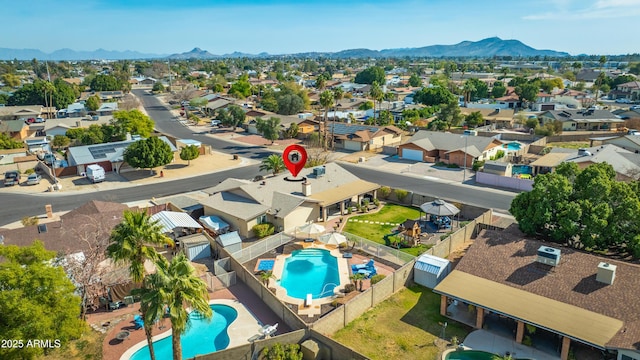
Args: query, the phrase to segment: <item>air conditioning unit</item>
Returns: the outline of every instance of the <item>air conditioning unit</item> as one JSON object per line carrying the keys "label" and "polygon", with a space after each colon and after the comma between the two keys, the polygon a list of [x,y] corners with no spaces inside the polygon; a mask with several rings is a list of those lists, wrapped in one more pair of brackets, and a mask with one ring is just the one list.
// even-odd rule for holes
{"label": "air conditioning unit", "polygon": [[537,252],[537,257],[536,261],[540,263],[552,266],[558,266],[560,261],[561,255],[561,250],[545,246],[541,246]]}
{"label": "air conditioning unit", "polygon": [[313,172],[314,176],[319,177],[324,175],[325,173],[325,168],[323,167],[317,167],[313,169]]}

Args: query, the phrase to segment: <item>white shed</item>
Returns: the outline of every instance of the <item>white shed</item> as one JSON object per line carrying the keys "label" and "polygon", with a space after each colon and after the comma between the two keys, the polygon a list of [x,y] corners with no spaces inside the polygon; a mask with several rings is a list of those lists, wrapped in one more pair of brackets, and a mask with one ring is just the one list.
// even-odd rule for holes
{"label": "white shed", "polygon": [[202,234],[196,234],[180,238],[180,243],[190,261],[205,258],[211,257],[211,245],[208,238]]}
{"label": "white shed", "polygon": [[449,274],[451,266],[450,261],[442,258],[427,254],[422,254],[417,260],[414,266],[414,282],[421,285],[432,289]]}
{"label": "white shed", "polygon": [[238,251],[242,250],[242,241],[237,231],[233,231],[228,233],[219,235],[216,239],[216,242],[224,248],[228,253],[232,254]]}

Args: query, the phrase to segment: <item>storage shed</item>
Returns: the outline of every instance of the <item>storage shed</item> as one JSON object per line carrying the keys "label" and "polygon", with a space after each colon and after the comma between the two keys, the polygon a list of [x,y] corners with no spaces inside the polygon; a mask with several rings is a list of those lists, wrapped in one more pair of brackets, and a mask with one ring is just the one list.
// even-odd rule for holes
{"label": "storage shed", "polygon": [[228,233],[219,235],[216,239],[216,242],[220,245],[227,251],[232,254],[238,251],[242,250],[242,241],[237,231],[233,231]]}
{"label": "storage shed", "polygon": [[211,245],[208,238],[202,234],[195,234],[193,235],[187,236],[180,238],[180,243],[190,261],[211,257]]}
{"label": "storage shed", "polygon": [[212,215],[210,216],[201,216],[199,219],[202,224],[207,228],[219,234],[228,232],[229,228],[229,224],[217,216]]}
{"label": "storage shed", "polygon": [[437,284],[449,274],[451,266],[450,261],[442,258],[427,254],[422,254],[417,260],[414,266],[414,282],[431,289],[435,288]]}

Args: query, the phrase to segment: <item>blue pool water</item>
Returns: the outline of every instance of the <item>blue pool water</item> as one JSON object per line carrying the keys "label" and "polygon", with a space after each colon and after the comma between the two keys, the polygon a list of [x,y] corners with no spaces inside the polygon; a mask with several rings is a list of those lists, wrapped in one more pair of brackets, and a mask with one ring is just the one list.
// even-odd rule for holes
{"label": "blue pool water", "polygon": [[502,147],[507,149],[507,151],[516,151],[520,150],[522,146],[520,143],[516,142],[510,142],[510,143],[502,145]]}
{"label": "blue pool water", "polygon": [[[190,323],[186,332],[181,336],[182,352],[185,359],[192,358],[198,355],[206,354],[227,348],[229,344],[230,340],[227,329],[232,322],[237,318],[238,314],[236,310],[230,306],[218,304],[210,304],[213,314],[211,320],[204,319],[200,314],[194,311],[190,313]],[[172,336],[170,336],[154,342],[154,349],[157,360],[172,359]],[[137,351],[131,356],[130,360],[149,360],[150,358],[148,346],[146,344],[143,348]],[[163,321],[169,321],[168,318]]]}
{"label": "blue pool water", "polygon": [[293,251],[291,257],[286,259],[282,275],[280,281],[280,285],[286,289],[288,296],[300,299],[305,299],[307,294],[312,294],[312,298],[315,299],[333,295],[333,290],[340,282],[337,262],[337,258],[331,255],[328,250],[320,249],[302,249]]}
{"label": "blue pool water", "polygon": [[268,259],[260,259],[258,262],[257,269],[255,270],[260,271],[271,271],[273,268],[275,261],[276,260]]}
{"label": "blue pool water", "polygon": [[531,175],[532,173],[532,167],[528,165],[513,165],[512,169],[512,173],[513,175],[522,174],[527,174]]}

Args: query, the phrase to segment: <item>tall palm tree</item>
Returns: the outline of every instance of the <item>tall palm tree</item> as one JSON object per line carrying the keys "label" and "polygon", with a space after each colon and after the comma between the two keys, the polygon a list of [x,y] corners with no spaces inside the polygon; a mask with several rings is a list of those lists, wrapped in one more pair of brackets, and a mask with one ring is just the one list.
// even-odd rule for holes
{"label": "tall palm tree", "polygon": [[[335,108],[334,108],[337,112],[337,107],[340,106],[339,101],[340,100],[344,97],[344,90],[339,86],[338,86],[333,89],[333,95],[335,102]],[[334,143],[335,127],[335,123],[332,127],[331,146],[332,150],[334,149],[335,141]],[[336,118],[334,115],[334,122]]]}
{"label": "tall palm tree", "polygon": [[470,102],[471,95],[476,89],[473,83],[468,80],[464,82],[463,90],[464,96],[464,106],[466,107],[468,102]]}
{"label": "tall palm tree", "polygon": [[275,175],[284,170],[285,166],[283,160],[281,156],[276,154],[273,154],[263,159],[259,168],[260,171],[271,171]]}
{"label": "tall palm tree", "polygon": [[382,100],[384,96],[384,92],[383,92],[381,87],[380,86],[377,82],[373,82],[373,83],[370,90],[369,95],[374,101],[374,113],[373,111],[374,122],[375,124],[376,104],[377,103],[378,103]]}
{"label": "tall palm tree", "polygon": [[333,105],[334,98],[334,94],[329,90],[325,90],[320,94],[319,101],[321,105],[324,109],[323,128],[323,150],[327,151],[327,134],[328,130],[327,121],[327,117],[329,108]]}
{"label": "tall palm tree", "polygon": [[142,282],[145,273],[144,264],[146,260],[156,261],[160,256],[155,250],[154,245],[173,244],[172,240],[163,234],[161,225],[156,221],[151,220],[149,214],[145,211],[125,211],[123,215],[123,220],[112,231],[110,238],[111,243],[107,248],[107,255],[116,262],[128,262],[130,275],[133,281],[137,283]]}
{"label": "tall palm tree", "polygon": [[208,302],[209,299],[206,284],[195,274],[195,270],[187,258],[183,253],[180,253],[173,258],[166,269],[166,271],[159,267],[160,276],[165,276],[163,283],[167,285],[164,289],[164,298],[169,308],[169,315],[172,327],[173,360],[182,360],[181,336],[186,330],[189,324],[189,313],[186,308],[186,306],[196,311],[209,320],[213,314]]}
{"label": "tall palm tree", "polygon": [[152,329],[154,324],[163,317],[164,313],[165,296],[165,288],[170,285],[166,283],[166,278],[162,275],[166,270],[168,263],[165,258],[160,257],[155,265],[162,270],[149,275],[144,278],[142,289],[133,289],[132,294],[140,296],[140,310],[143,315],[143,325],[148,345],[151,360],[155,360],[155,355],[152,338]]}

